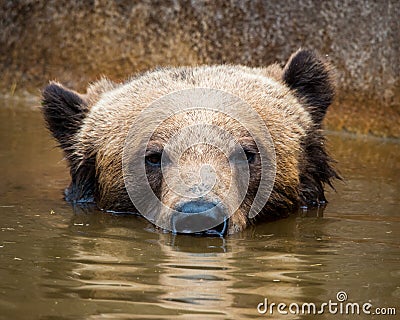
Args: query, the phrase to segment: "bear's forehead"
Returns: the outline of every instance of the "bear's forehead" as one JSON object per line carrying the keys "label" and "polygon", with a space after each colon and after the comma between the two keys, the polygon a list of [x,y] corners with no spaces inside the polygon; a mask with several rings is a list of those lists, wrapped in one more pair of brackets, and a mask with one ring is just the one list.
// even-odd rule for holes
{"label": "bear's forehead", "polygon": [[154,136],[164,137],[169,138],[182,131],[182,127],[187,130],[187,134],[191,133],[200,137],[209,134],[217,134],[221,135],[225,132],[233,136],[241,137],[248,136],[249,133],[245,126],[237,119],[227,114],[214,110],[204,109],[201,108],[193,110],[189,110],[177,113],[168,117],[161,122],[154,131]]}
{"label": "bear's forehead", "polygon": [[[236,119],[206,108],[201,110],[201,104],[197,104],[198,110],[186,110],[165,119],[154,131],[154,139],[167,140],[183,127],[204,123],[217,126],[237,136],[249,137],[249,131],[261,137],[262,131],[260,124],[255,118],[261,119],[266,125],[274,141],[284,145],[287,139],[298,141],[312,123],[309,114],[290,89],[281,82],[265,74],[265,69],[255,69],[243,67],[225,66],[218,67],[180,68],[174,68],[146,73],[110,91],[104,93],[97,103],[91,107],[90,113],[86,119],[80,134],[84,136],[86,131],[93,132],[92,127],[97,127],[96,145],[102,143],[107,144],[107,140],[123,139],[143,111],[147,110],[157,101],[161,100],[172,93],[199,88],[223,91],[238,98],[256,112],[257,116],[250,115],[247,108],[236,108]],[[163,116],[152,112],[145,123],[140,123],[137,130],[146,129],[150,123]],[[162,103],[158,110],[163,111]],[[178,105],[183,102],[178,98]],[[294,133],[287,137],[287,132]],[[182,73],[186,76],[176,76]],[[217,109],[222,106],[216,105]],[[185,108],[184,104],[180,106]]]}
{"label": "bear's forehead", "polygon": [[121,108],[134,104],[138,104],[141,108],[145,108],[149,104],[162,97],[178,91],[196,88],[206,88],[224,91],[228,94],[232,94],[237,96],[245,101],[251,99],[256,101],[263,100],[270,98],[285,98],[290,91],[287,87],[277,80],[267,76],[266,69],[260,68],[249,68],[241,66],[203,66],[194,68],[185,67],[164,69],[146,73],[135,78],[130,81],[120,85],[116,88],[106,92],[102,95],[94,109],[101,108],[105,105]]}

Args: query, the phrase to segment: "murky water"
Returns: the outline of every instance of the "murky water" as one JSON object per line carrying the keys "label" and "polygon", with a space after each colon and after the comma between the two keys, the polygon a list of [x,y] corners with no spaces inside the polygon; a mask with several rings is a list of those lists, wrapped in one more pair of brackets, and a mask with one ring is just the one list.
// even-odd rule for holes
{"label": "murky water", "polygon": [[[330,201],[324,212],[313,211],[275,222],[262,224],[226,239],[214,238],[201,238],[157,233],[142,219],[131,216],[114,216],[100,212],[75,212],[62,198],[62,190],[69,182],[68,172],[59,151],[45,129],[39,111],[30,107],[31,103],[0,102],[0,280],[0,319],[238,319],[253,318],[308,319],[312,316],[290,314],[280,315],[275,307],[271,313],[261,314],[256,310],[260,302],[293,304],[314,303],[318,306],[330,300],[337,302],[337,292],[347,292],[347,302],[372,303],[371,314],[378,307],[396,307],[397,316],[385,316],[384,319],[397,319],[400,309],[400,142],[329,134],[329,144],[345,182],[336,182],[337,192],[329,191],[327,197]],[[321,319],[331,318],[348,319],[350,315],[331,314],[325,309]],[[374,319],[378,316],[363,314],[359,319]]]}

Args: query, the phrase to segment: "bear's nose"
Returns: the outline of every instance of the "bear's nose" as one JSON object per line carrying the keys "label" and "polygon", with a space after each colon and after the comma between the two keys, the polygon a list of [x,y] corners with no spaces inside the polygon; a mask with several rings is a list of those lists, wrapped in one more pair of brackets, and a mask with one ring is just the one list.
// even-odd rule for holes
{"label": "bear's nose", "polygon": [[171,220],[172,231],[175,233],[197,234],[211,236],[222,236],[226,234],[228,227],[228,218],[224,209],[219,205],[212,202],[202,201],[189,201],[177,207],[174,214],[172,215]]}

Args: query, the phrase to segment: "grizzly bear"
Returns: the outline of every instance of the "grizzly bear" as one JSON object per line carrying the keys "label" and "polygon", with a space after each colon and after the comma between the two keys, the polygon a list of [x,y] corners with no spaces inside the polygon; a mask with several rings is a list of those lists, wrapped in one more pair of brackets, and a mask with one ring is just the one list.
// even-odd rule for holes
{"label": "grizzly bear", "polygon": [[228,65],[162,68],[140,74],[121,84],[103,78],[88,87],[86,94],[80,94],[52,81],[43,91],[42,109],[47,126],[63,150],[69,166],[72,182],[65,192],[65,199],[73,204],[95,203],[100,209],[112,212],[140,213],[159,228],[177,233],[190,233],[221,236],[239,231],[255,221],[264,218],[284,216],[301,206],[313,207],[325,204],[324,185],[339,177],[332,166],[332,161],[325,149],[322,122],[334,95],[334,83],[331,66],[313,51],[300,49],[291,56],[284,67],[275,64],[262,68]]}

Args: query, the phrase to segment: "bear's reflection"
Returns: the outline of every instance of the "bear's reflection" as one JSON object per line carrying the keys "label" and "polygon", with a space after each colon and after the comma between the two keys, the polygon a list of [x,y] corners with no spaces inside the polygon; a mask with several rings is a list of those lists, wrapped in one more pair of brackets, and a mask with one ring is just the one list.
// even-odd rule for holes
{"label": "bear's reflection", "polygon": [[159,243],[165,258],[160,264],[163,270],[158,281],[168,290],[159,297],[165,302],[165,305],[171,308],[183,308],[194,311],[209,312],[226,315],[230,313],[229,309],[233,303],[234,298],[232,289],[235,283],[235,275],[238,271],[238,267],[233,263],[236,250],[233,250],[229,242],[222,238],[197,238],[189,236],[175,236],[168,234],[160,235]]}
{"label": "bear's reflection", "polygon": [[[304,263],[300,254],[296,254],[297,247],[294,239],[298,238],[299,223],[295,217],[260,225],[228,238],[210,237],[178,236],[153,230],[152,226],[140,218],[121,216],[114,216],[102,213],[75,214],[69,228],[69,236],[73,239],[72,252],[73,270],[68,271],[79,284],[68,290],[82,299],[89,299],[93,302],[102,300],[112,302],[114,308],[128,314],[133,302],[136,312],[143,314],[166,314],[170,316],[178,312],[181,318],[207,314],[207,318],[235,318],[248,315],[257,316],[257,305],[266,297],[277,302],[287,302],[300,301],[303,294],[301,283],[295,278]],[[290,234],[291,241],[283,241],[281,237]],[[110,309],[105,308],[102,313],[113,313]],[[321,214],[313,211],[312,215]]]}

